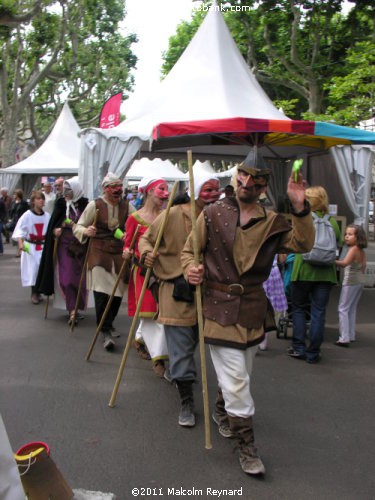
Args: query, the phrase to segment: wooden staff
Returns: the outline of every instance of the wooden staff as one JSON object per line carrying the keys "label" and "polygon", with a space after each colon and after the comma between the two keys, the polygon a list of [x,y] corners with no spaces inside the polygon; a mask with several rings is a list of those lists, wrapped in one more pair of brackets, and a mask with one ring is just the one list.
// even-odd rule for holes
{"label": "wooden staff", "polygon": [[[54,240],[53,253],[53,276],[54,276],[56,260],[58,244],[58,239],[56,236]],[[50,295],[48,295],[47,298],[46,302],[45,309],[44,319],[47,319],[48,313],[49,303]]]}
{"label": "wooden staff", "polygon": [[[73,312],[73,316],[71,319],[70,331],[73,332],[75,324],[75,320],[79,304],[80,296],[82,288],[83,282],[86,272],[87,263],[90,251],[92,240],[91,236],[90,238],[87,246],[87,250],[86,252],[81,275],[78,289],[76,302],[75,307]],[[96,226],[99,210],[97,209],[95,213],[94,218],[92,225]]]}
{"label": "wooden staff", "polygon": [[[147,287],[152,270],[152,268],[148,268],[146,272],[143,285],[139,297],[135,314],[133,318],[125,348],[115,383],[111,397],[108,405],[113,408],[115,405],[116,398],[123,373],[133,337],[135,332],[135,328],[137,323],[142,303]],[[174,184],[171,194],[169,198],[167,207],[165,211],[162,223],[158,233],[153,252],[153,256],[156,256],[160,245],[169,213],[172,203],[174,199],[178,184],[178,180]]]}
{"label": "wooden staff", "polygon": [[[102,327],[111,305],[114,296],[126,266],[130,258],[130,253],[129,256],[124,259],[117,278],[112,292],[102,316],[91,345],[85,359],[89,361],[92,352]],[[130,245],[129,250],[133,250],[139,230],[141,225],[138,224],[135,231]]]}
{"label": "wooden staff", "polygon": [[[208,394],[207,383],[206,361],[204,341],[203,324],[202,301],[201,285],[196,285],[196,299],[199,337],[200,359],[201,363],[202,385],[202,390],[205,426],[205,449],[212,449],[210,428]],[[194,256],[195,265],[199,266],[199,258],[200,254],[198,242],[198,237],[196,221],[196,208],[194,198],[194,185],[193,168],[192,151],[188,149],[187,153],[189,172],[189,181],[191,197],[192,198],[191,205],[192,233],[192,237]]]}

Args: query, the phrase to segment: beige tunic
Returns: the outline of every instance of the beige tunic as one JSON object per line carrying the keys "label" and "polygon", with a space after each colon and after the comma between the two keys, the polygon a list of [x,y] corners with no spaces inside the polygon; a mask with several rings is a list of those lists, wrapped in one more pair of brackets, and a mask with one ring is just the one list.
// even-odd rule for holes
{"label": "beige tunic", "polygon": [[[163,324],[171,325],[192,326],[197,323],[196,311],[196,307],[195,303],[191,303],[176,301],[172,298],[173,286],[173,282],[166,281],[182,275],[182,270],[180,258],[181,251],[191,230],[191,206],[189,202],[188,204],[178,205],[171,208],[158,252],[159,256],[154,267],[154,274],[160,279],[159,296],[159,310],[158,321]],[[141,257],[148,252],[152,252],[157,238],[158,233],[164,217],[163,213],[158,216],[144,235],[139,239],[139,248]]]}
{"label": "beige tunic", "polygon": [[[91,271],[87,270],[87,287],[91,290],[111,295],[117,278],[117,275],[113,265],[111,273],[108,272],[103,268],[99,266],[95,266]],[[85,228],[86,228],[93,224],[96,210],[95,199],[87,205],[78,222],[73,228],[73,235],[83,244],[88,238],[84,233]],[[108,209],[108,228],[112,230],[116,229],[118,223],[119,211],[118,206],[113,206],[110,204],[103,198],[103,200],[106,204]],[[115,295],[116,296],[122,297],[125,291],[126,286],[121,280],[116,290]]]}
{"label": "beige tunic", "polygon": [[[264,239],[264,235],[273,212],[269,212],[266,218],[245,229],[237,226],[233,248],[234,260],[238,271],[240,275],[251,269]],[[227,326],[222,326],[216,322],[206,319],[204,329],[205,339],[210,343],[216,343],[222,345],[228,344],[242,348],[261,342],[264,335],[264,328],[248,329],[238,324]],[[314,227],[311,214],[301,217],[292,217],[293,229],[283,234],[279,251],[283,252],[287,251],[298,253],[309,251],[314,243]],[[190,234],[181,254],[181,261],[185,277],[190,267],[194,266],[194,257],[192,235]],[[198,241],[200,242],[199,252],[203,252],[207,242],[207,227],[202,213],[197,220]],[[263,215],[263,210],[259,207],[259,217]]]}

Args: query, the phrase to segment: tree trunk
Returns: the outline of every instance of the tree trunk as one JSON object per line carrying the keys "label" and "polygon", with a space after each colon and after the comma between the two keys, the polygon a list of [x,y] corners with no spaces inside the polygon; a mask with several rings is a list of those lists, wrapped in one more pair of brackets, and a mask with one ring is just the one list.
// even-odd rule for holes
{"label": "tree trunk", "polygon": [[7,117],[4,116],[4,122],[6,126],[4,131],[3,146],[2,167],[7,167],[12,165],[16,163],[16,159],[15,155],[18,143],[17,138],[17,126],[18,122],[17,117],[18,113],[15,109],[11,109]]}
{"label": "tree trunk", "polygon": [[310,80],[309,87],[309,97],[308,101],[309,105],[309,112],[316,114],[321,114],[322,110],[322,97],[323,92],[318,83],[315,81],[311,82]]}

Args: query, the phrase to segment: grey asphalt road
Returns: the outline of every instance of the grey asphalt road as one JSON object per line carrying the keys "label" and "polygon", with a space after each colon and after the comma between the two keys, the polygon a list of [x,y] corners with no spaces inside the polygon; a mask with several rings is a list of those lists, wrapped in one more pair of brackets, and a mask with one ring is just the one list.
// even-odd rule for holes
{"label": "grey asphalt road", "polygon": [[[114,493],[119,500],[138,498],[220,498],[268,499],[371,500],[375,498],[375,459],[374,416],[375,412],[374,317],[375,289],[366,289],[359,306],[357,326],[358,340],[348,349],[336,347],[338,289],[333,290],[327,316],[327,327],[321,364],[313,365],[287,357],[285,353],[290,341],[271,335],[268,350],[257,355],[252,385],[256,407],[255,426],[256,440],[267,469],[264,479],[249,478],[240,469],[233,441],[222,438],[212,423],[212,450],[205,450],[203,409],[200,384],[196,385],[197,426],[193,429],[183,429],[177,423],[179,404],[176,388],[154,375],[149,362],[139,359],[132,348],[114,408],[108,407],[130,324],[124,304],[117,321],[117,329],[122,333],[115,353],[106,353],[98,341],[90,362],[84,360],[95,331],[94,312],[89,310],[85,319],[70,334],[66,315],[50,306],[48,319],[43,319],[44,305],[31,305],[28,289],[20,288],[19,260],[14,257],[14,248],[7,244],[0,260],[1,349],[0,354],[0,409],[13,451],[30,441],[44,441],[50,446],[53,459],[71,487]],[[216,386],[212,364],[207,356],[208,387],[211,410],[215,398]]]}

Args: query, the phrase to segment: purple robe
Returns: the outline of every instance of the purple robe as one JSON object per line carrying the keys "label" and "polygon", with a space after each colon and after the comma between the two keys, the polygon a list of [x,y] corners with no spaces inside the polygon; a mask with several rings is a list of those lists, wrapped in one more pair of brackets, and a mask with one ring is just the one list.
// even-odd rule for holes
{"label": "purple robe", "polygon": [[[63,225],[57,251],[57,276],[59,287],[66,303],[66,307],[68,311],[73,311],[75,308],[81,275],[85,257],[85,248],[82,246],[83,251],[81,256],[72,257],[71,253],[69,250],[69,244],[75,240],[79,246],[78,240],[73,236],[72,229]],[[84,276],[78,305],[78,309],[83,310],[87,307],[87,298],[86,277]],[[74,222],[77,222],[82,212],[77,209],[76,214],[70,206],[69,218]]]}

